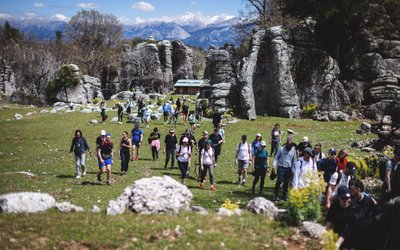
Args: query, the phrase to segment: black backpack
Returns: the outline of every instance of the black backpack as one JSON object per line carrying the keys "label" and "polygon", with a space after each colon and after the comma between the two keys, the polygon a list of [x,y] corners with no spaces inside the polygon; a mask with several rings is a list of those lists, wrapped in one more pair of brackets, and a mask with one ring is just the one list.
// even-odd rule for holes
{"label": "black backpack", "polygon": [[384,157],[379,159],[378,165],[379,169],[379,176],[381,181],[385,181],[386,169],[386,164],[389,163],[387,162],[392,160],[389,157],[385,156]]}

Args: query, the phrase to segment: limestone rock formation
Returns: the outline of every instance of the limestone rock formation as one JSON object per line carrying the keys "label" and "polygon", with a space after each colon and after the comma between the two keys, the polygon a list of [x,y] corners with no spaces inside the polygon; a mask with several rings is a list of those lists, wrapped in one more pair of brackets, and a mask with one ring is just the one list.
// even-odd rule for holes
{"label": "limestone rock formation", "polygon": [[192,63],[193,57],[193,53],[191,49],[185,45],[180,41],[173,41],[172,44],[173,53],[172,54],[172,67],[174,78],[174,82],[175,82],[179,79],[193,79],[193,67]]}
{"label": "limestone rock formation", "polygon": [[56,201],[53,197],[46,193],[22,192],[18,193],[13,193],[5,194],[0,196],[0,212],[5,213],[35,213],[42,212],[54,207],[56,205]]}
{"label": "limestone rock formation", "polygon": [[173,53],[172,49],[172,45],[170,41],[168,40],[163,40],[157,44],[159,48],[159,57],[162,68],[163,78],[164,78],[166,82],[172,82],[173,80],[173,72],[172,53]]}
{"label": "limestone rock formation", "polygon": [[10,97],[11,97],[16,90],[15,83],[15,77],[13,72],[10,67],[3,58],[0,57],[0,93],[5,96]]}

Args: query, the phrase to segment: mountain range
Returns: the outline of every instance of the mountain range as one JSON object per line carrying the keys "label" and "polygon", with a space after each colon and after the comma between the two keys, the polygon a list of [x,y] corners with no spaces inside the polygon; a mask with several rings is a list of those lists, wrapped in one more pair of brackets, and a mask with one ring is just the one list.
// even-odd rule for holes
{"label": "mountain range", "polygon": [[[238,46],[240,42],[237,38],[235,27],[242,20],[238,17],[229,16],[199,17],[192,13],[188,13],[171,19],[166,17],[155,20],[151,20],[135,24],[123,24],[123,34],[124,38],[129,39],[136,37],[140,37],[145,39],[152,35],[157,40],[182,40],[185,44],[206,49],[211,45],[220,46],[226,43],[230,43]],[[20,19],[12,18],[8,20],[11,25],[18,29],[26,35],[35,37],[40,40],[46,40],[55,39],[55,31],[64,31],[69,23],[62,21],[40,19]],[[0,24],[3,24],[6,20],[0,18]]]}

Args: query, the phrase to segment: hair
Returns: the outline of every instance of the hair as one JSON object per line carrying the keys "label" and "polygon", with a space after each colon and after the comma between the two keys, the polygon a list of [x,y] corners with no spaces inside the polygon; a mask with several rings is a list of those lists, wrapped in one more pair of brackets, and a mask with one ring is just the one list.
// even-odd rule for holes
{"label": "hair", "polygon": [[79,131],[80,135],[81,133],[81,138],[83,135],[80,129],[77,129],[75,132],[75,137]]}
{"label": "hair", "polygon": [[349,187],[352,186],[356,187],[356,188],[360,189],[361,192],[364,192],[364,185],[362,181],[358,179],[351,179],[349,182]]}
{"label": "hair", "polygon": [[122,132],[126,134],[129,135],[127,131]]}
{"label": "hair", "polygon": [[[262,137],[261,135],[259,141],[261,142],[262,141]],[[256,136],[255,141],[257,137],[258,136]]]}
{"label": "hair", "polygon": [[280,125],[281,124],[277,123],[276,122],[275,127],[280,127]]}
{"label": "hair", "polygon": [[154,132],[158,132],[158,128],[156,126],[153,130]]}
{"label": "hair", "polygon": [[314,146],[314,148],[317,146],[321,147],[322,149],[322,147],[321,143],[316,143]]}

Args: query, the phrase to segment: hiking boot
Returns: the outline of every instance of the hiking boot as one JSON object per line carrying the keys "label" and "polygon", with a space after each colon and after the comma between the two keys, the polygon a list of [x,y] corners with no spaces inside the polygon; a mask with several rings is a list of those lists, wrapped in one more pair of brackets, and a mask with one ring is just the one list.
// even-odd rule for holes
{"label": "hiking boot", "polygon": [[200,183],[200,184],[199,188],[202,189],[204,189],[203,184],[204,183]]}
{"label": "hiking boot", "polygon": [[108,185],[112,185],[109,183],[111,182],[107,180],[106,183]]}
{"label": "hiking boot", "polygon": [[210,190],[215,191],[216,189],[213,185],[212,187],[211,185]]}
{"label": "hiking boot", "polygon": [[97,179],[100,183],[101,181],[101,175],[100,177],[99,173],[97,173]]}

